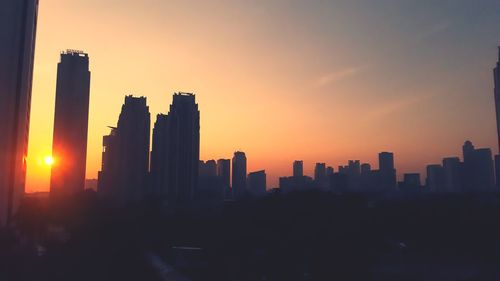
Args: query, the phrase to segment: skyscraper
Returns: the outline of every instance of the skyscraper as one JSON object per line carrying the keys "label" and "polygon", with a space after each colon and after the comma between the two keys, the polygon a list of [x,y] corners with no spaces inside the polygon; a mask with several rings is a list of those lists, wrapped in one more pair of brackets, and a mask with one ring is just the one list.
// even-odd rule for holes
{"label": "skyscraper", "polygon": [[436,192],[444,192],[445,180],[445,175],[444,170],[442,166],[438,164],[434,164],[432,165],[428,165],[427,168],[427,172],[426,185],[429,191]]}
{"label": "skyscraper", "polygon": [[232,161],[232,183],[233,197],[236,199],[241,198],[246,192],[246,188],[247,166],[247,160],[246,156],[244,152],[237,151],[234,154]]}
{"label": "skyscraper", "polygon": [[84,190],[86,165],[89,105],[90,83],[89,56],[81,51],[69,50],[61,54],[61,60],[58,65],[53,140],[53,146],[52,155],[57,160],[51,171],[51,180],[50,191],[52,196],[60,196],[73,194]]}
{"label": "skyscraper", "polygon": [[314,180],[319,183],[325,181],[326,177],[326,164],[324,163],[316,163],[315,167],[315,171]]}
{"label": "skyscraper", "polygon": [[226,199],[230,199],[232,198],[231,185],[231,160],[229,159],[221,159],[217,160],[217,175],[221,180],[224,189],[225,197]]}
{"label": "skyscraper", "polygon": [[298,161],[294,161],[293,166],[293,177],[302,177],[304,175],[303,170],[303,161],[296,160]]}
{"label": "skyscraper", "polygon": [[497,131],[497,137],[499,149],[500,149],[500,46],[499,49],[499,57],[496,66],[493,71],[494,79],[494,89],[495,105],[496,111]]}
{"label": "skyscraper", "polygon": [[379,155],[379,172],[380,184],[379,188],[383,191],[389,191],[393,190],[396,186],[397,182],[396,177],[396,172],[394,162],[394,154],[389,152],[381,152]]}
{"label": "skyscraper", "polygon": [[459,192],[462,190],[461,181],[462,164],[458,157],[452,157],[448,158],[443,158],[444,182],[444,192]]}
{"label": "skyscraper", "polygon": [[148,174],[149,160],[150,126],[150,118],[149,107],[147,106],[145,97],[140,97],[126,96],[125,101],[120,114],[118,124],[116,128],[111,128],[111,133],[103,138],[102,170],[99,172],[98,187],[98,192],[105,197],[117,202],[120,204],[136,201],[142,198],[145,192],[146,180]]}
{"label": "skyscraper", "polygon": [[173,102],[167,115],[158,115],[153,132],[153,144],[151,172],[154,190],[164,195],[168,202],[173,205],[182,205],[190,203],[194,199],[197,188],[199,173],[200,122],[200,114],[195,99],[195,95],[190,93],[176,93],[173,97]]}
{"label": "skyscraper", "polygon": [[0,227],[8,224],[12,216],[16,212],[25,187],[26,163],[27,155],[33,68],[34,54],[37,20],[38,0],[1,0],[0,5],[0,135]]}
{"label": "skyscraper", "polygon": [[217,160],[217,176],[221,177],[225,186],[228,187],[230,186],[230,176],[231,178],[230,170],[231,160],[229,159],[221,159]]}
{"label": "skyscraper", "polygon": [[249,173],[247,181],[249,190],[252,194],[257,196],[261,196],[266,194],[266,173],[264,170],[260,171]]}
{"label": "skyscraper", "polygon": [[492,191],[494,186],[494,174],[493,159],[491,150],[486,148],[476,149],[470,141],[466,141],[463,147],[463,155],[464,159],[463,168],[463,185],[464,191],[470,192],[487,191]]}

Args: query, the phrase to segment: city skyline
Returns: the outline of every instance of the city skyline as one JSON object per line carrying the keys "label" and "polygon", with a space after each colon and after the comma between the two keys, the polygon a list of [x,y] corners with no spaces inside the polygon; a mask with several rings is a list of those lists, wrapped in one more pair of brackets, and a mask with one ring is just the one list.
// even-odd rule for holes
{"label": "city skyline", "polygon": [[[425,9],[432,5],[426,1],[399,28],[391,27],[391,23],[410,13],[411,4],[392,4],[385,0],[369,11],[361,11],[357,5],[342,1],[328,3],[312,2],[308,5],[284,1],[268,4],[260,3],[253,5],[237,1],[218,7],[215,14],[196,17],[197,13],[186,8],[190,5],[174,2],[168,5],[151,0],[150,6],[131,1],[126,2],[116,11],[108,13],[112,6],[94,1],[82,3],[47,0],[41,8],[35,72],[34,97],[28,166],[27,191],[47,191],[51,170],[38,162],[51,150],[53,105],[55,93],[55,68],[59,51],[69,47],[86,50],[93,59],[87,178],[96,178],[101,160],[101,138],[115,122],[123,96],[130,93],[147,96],[150,102],[152,115],[163,112],[172,92],[183,91],[195,92],[203,115],[201,123],[201,159],[230,158],[235,150],[246,151],[250,172],[265,168],[270,186],[277,186],[278,177],[290,174],[289,163],[297,158],[305,161],[305,174],[313,175],[314,163],[323,162],[335,167],[349,159],[359,159],[376,164],[376,153],[386,150],[395,152],[399,178],[406,172],[424,172],[426,164],[439,162],[441,158],[460,154],[458,148],[468,138],[480,147],[491,147],[497,152],[491,72],[497,54],[498,36],[496,12],[500,8],[491,0],[472,7],[464,1],[434,5],[432,13]],[[370,44],[363,37],[373,29],[360,30],[371,24],[376,28],[389,27],[381,35],[382,39]],[[176,17],[188,16],[194,20],[182,26],[172,24]],[[396,11],[395,15],[383,20],[379,18],[383,9],[389,7]],[[69,34],[61,22],[72,18],[74,34]],[[152,8],[173,15],[172,22],[163,20]],[[472,37],[474,43],[462,44],[472,31],[481,28],[481,33]],[[204,24],[215,29],[212,40],[202,32]],[[276,26],[268,30],[256,22],[260,18],[266,23],[274,22]],[[242,39],[248,46],[229,46],[233,39]],[[220,26],[226,22],[233,23],[241,32]],[[103,35],[90,34],[97,27],[103,27]],[[180,36],[177,44],[167,44],[173,36]],[[116,34],[117,41],[107,39],[105,34]],[[236,22],[236,11],[244,17],[241,23]],[[395,58],[390,57],[382,50],[387,46]],[[122,33],[126,32],[139,38],[133,41]],[[350,12],[354,14],[352,22],[344,16]],[[286,38],[280,37],[278,31],[285,31]],[[90,14],[95,21],[84,21]],[[320,9],[330,12],[327,18]]]}

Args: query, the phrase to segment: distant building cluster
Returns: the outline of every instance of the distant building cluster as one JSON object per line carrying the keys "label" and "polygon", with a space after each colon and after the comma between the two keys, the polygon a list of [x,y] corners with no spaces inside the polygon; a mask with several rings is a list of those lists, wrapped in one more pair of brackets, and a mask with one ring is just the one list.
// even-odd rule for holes
{"label": "distant building cluster", "polygon": [[378,170],[373,170],[370,164],[363,163],[359,160],[349,160],[347,165],[338,167],[337,173],[333,167],[326,167],[325,163],[319,163],[315,164],[314,178],[303,175],[303,161],[294,161],[293,166],[293,176],[279,178],[280,190],[287,192],[315,188],[328,191],[339,192],[384,193],[399,191],[408,192],[435,192],[439,193],[456,192],[492,192],[496,190],[494,164],[491,150],[486,148],[476,149],[470,141],[466,141],[463,147],[463,161],[458,157],[443,158],[442,164],[428,164],[424,182],[421,181],[422,175],[418,173],[405,173],[401,182],[397,179],[393,153],[383,152],[379,154]]}

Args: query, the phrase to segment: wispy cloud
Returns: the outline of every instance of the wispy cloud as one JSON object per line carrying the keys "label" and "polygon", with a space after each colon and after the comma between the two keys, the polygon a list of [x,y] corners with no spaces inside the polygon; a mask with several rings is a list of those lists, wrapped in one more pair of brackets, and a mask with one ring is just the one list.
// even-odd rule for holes
{"label": "wispy cloud", "polygon": [[370,120],[383,118],[391,114],[399,112],[408,108],[424,101],[432,97],[432,95],[421,95],[417,96],[412,96],[399,99],[392,100],[384,103],[375,107],[374,109],[369,111],[365,114],[365,118]]}
{"label": "wispy cloud", "polygon": [[337,82],[341,81],[356,75],[365,70],[369,67],[367,66],[352,66],[354,67],[350,67],[343,69],[327,73],[321,76],[317,79],[317,83],[316,83],[318,87],[322,87],[333,84]]}
{"label": "wispy cloud", "polygon": [[442,33],[450,29],[453,25],[451,21],[445,20],[435,24],[428,29],[417,35],[417,39],[421,40],[429,38]]}

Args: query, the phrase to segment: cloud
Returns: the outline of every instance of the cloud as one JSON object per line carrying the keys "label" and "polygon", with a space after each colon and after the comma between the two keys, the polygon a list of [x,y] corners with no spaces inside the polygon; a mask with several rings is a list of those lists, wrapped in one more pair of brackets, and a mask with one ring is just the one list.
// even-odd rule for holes
{"label": "cloud", "polygon": [[422,95],[418,96],[412,96],[394,100],[389,101],[379,105],[375,109],[371,110],[366,113],[365,117],[370,120],[383,118],[389,115],[405,109],[422,102],[432,97],[432,95]]}
{"label": "cloud", "polygon": [[453,26],[452,22],[446,20],[438,23],[432,26],[427,30],[424,31],[418,35],[417,34],[417,39],[422,40],[429,38],[442,33],[448,30]]}
{"label": "cloud", "polygon": [[341,81],[356,75],[368,68],[368,66],[353,66],[355,67],[351,67],[339,70],[325,74],[317,79],[317,85],[318,87],[322,87],[333,84],[337,82]]}

